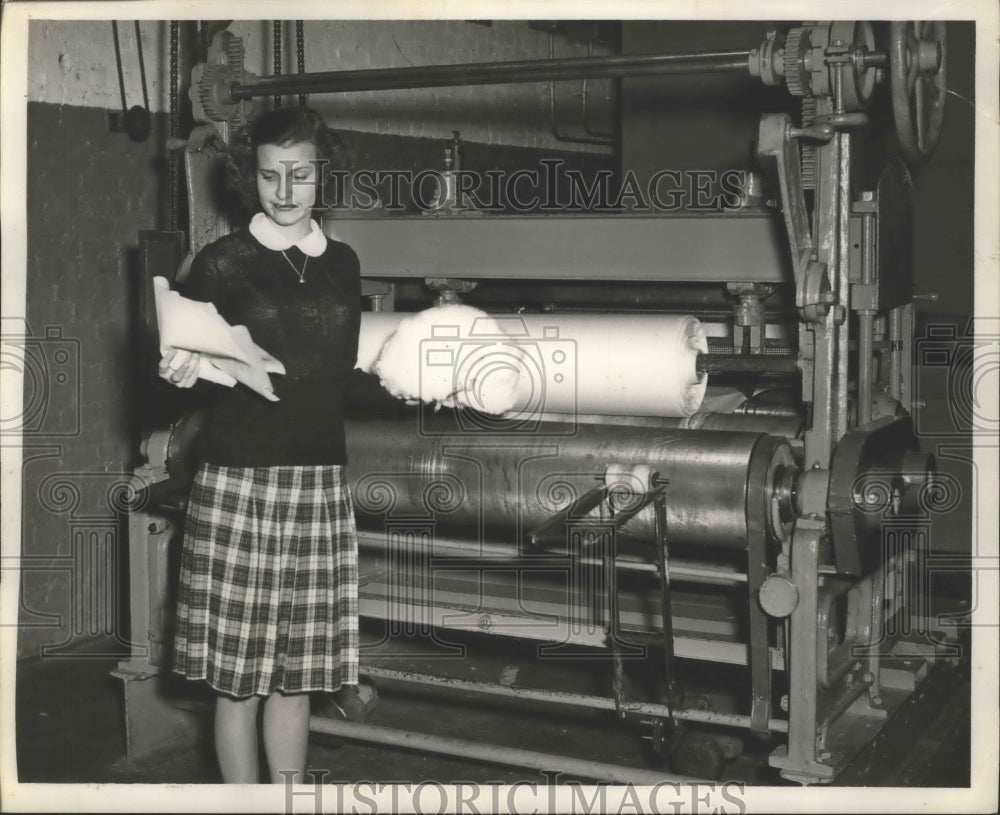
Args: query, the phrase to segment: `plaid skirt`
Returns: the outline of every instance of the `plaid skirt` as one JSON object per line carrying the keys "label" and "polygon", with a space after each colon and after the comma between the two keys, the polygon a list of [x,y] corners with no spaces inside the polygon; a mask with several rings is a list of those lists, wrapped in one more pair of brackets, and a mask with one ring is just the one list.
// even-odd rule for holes
{"label": "plaid skirt", "polygon": [[284,692],[330,691],[358,681],[358,566],[356,530],[350,489],[341,466],[229,467],[203,464],[195,480],[189,504],[181,563],[173,670],[190,679],[206,680],[215,690],[238,698]]}

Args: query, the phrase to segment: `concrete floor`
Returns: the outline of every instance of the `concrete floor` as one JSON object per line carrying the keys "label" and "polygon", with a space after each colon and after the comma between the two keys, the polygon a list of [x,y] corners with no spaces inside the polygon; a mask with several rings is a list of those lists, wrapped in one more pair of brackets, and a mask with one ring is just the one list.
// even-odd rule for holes
{"label": "concrete floor", "polygon": [[[130,761],[126,758],[122,682],[111,675],[116,659],[90,657],[82,650],[76,658],[21,663],[18,679],[16,721],[18,776],[20,782],[199,784],[219,782],[209,737],[194,738],[190,747],[163,751]],[[637,726],[619,723],[611,712],[585,711],[539,703],[520,703],[379,680],[379,705],[367,720],[373,724],[646,769],[652,767]],[[925,682],[926,689],[902,715],[894,716],[891,738],[865,752],[839,783],[851,785],[964,786],[968,784],[969,699],[967,682],[957,670],[944,668]],[[515,784],[521,782],[544,784],[547,779],[541,772],[357,742],[339,742],[315,733],[309,749],[308,766],[324,774],[324,782],[425,781]],[[470,637],[466,658],[429,659],[426,647],[393,641],[392,659],[378,659],[379,649],[368,649],[366,662],[394,668],[496,682],[517,670],[517,685],[606,694],[607,664],[592,661],[555,665],[530,659],[534,646]],[[753,785],[774,785],[784,783],[766,764],[770,745],[746,739],[744,755],[727,763],[723,778]],[[209,708],[205,705],[203,719],[207,725]],[[552,772],[560,772],[561,764],[554,762]]]}

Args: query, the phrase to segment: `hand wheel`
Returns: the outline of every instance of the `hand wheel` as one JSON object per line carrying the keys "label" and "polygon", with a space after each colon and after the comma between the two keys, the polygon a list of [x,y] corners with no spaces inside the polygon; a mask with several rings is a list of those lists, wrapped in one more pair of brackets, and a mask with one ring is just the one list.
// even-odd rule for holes
{"label": "hand wheel", "polygon": [[890,73],[892,106],[897,135],[904,157],[912,164],[922,163],[931,155],[941,135],[946,97],[946,74],[947,58],[946,27],[944,21],[898,21],[890,24]]}

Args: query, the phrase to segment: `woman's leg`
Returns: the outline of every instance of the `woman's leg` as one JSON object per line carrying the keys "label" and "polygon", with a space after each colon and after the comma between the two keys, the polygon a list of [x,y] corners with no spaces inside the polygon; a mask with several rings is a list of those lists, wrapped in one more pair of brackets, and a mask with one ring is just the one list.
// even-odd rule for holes
{"label": "woman's leg", "polygon": [[293,783],[303,783],[307,749],[310,700],[307,693],[285,694],[277,691],[268,697],[264,705],[263,722],[263,739],[272,783],[288,783],[288,771],[294,771]]}
{"label": "woman's leg", "polygon": [[217,697],[215,716],[215,738],[216,752],[224,783],[259,783],[257,727],[257,716],[259,697],[252,697],[245,699],[235,699],[221,695]]}

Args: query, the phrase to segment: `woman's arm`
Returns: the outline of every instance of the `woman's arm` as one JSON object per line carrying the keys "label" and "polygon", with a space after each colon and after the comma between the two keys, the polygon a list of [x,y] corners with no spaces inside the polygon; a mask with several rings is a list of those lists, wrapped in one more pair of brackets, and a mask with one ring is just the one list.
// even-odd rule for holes
{"label": "woman's arm", "polygon": [[[180,293],[189,299],[212,303],[218,289],[218,272],[207,247],[194,258],[190,270],[183,283],[179,287]],[[159,377],[180,388],[192,388],[197,381],[201,357],[200,353],[182,349],[169,349],[162,355],[158,370]]]}

